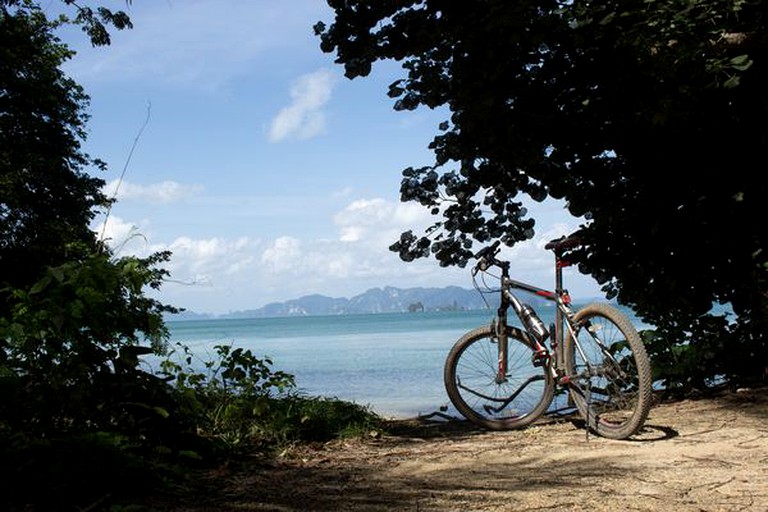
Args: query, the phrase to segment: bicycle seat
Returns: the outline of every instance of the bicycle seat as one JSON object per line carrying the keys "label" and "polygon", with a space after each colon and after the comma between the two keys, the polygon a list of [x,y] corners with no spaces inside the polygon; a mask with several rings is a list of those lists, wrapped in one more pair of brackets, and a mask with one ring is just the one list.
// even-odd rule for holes
{"label": "bicycle seat", "polygon": [[549,250],[553,250],[554,252],[558,253],[577,247],[581,245],[582,241],[578,234],[574,233],[554,240],[552,240],[545,245],[545,249]]}

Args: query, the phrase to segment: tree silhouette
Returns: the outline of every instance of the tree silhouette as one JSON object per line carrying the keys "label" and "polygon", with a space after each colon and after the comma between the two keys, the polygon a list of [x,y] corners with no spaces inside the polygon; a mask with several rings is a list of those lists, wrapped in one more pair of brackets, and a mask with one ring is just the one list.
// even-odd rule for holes
{"label": "tree silhouette", "polygon": [[[534,236],[535,219],[529,218],[519,199],[524,194],[537,201],[550,197],[564,200],[570,213],[582,219],[583,246],[569,255],[582,271],[595,277],[609,297],[617,297],[660,328],[650,347],[658,363],[689,364],[697,377],[686,378],[691,385],[719,375],[736,379],[762,377],[767,358],[768,257],[761,205],[768,190],[768,61],[766,0],[565,2],[539,0],[458,2],[410,0],[379,2],[329,0],[336,16],[331,26],[316,25],[323,51],[335,53],[349,78],[366,76],[377,59],[402,61],[403,77],[391,84],[389,93],[397,110],[447,106],[451,112],[430,145],[435,155],[434,166],[404,169],[401,191],[403,201],[418,201],[436,215],[436,223],[424,234],[404,233],[392,248],[406,260],[433,255],[443,264],[465,265],[477,244],[498,238],[510,246]],[[712,320],[712,303],[727,304],[735,314],[736,323]]]}

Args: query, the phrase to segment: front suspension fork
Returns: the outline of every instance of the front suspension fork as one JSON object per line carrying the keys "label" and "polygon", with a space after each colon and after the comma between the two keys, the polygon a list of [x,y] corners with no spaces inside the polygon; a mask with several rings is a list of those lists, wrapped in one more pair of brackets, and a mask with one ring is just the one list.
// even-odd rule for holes
{"label": "front suspension fork", "polygon": [[504,332],[497,334],[498,350],[498,354],[497,371],[495,380],[496,384],[501,384],[507,381],[508,365],[508,347],[509,339],[505,328]]}

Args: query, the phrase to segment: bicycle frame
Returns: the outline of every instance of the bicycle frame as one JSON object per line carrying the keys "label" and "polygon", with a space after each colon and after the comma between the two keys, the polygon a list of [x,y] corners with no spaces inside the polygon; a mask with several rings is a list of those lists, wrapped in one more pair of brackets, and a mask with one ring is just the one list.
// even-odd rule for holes
{"label": "bicycle frame", "polygon": [[[498,240],[473,255],[477,262],[472,275],[498,267],[502,274],[493,273],[501,282],[497,315],[490,327],[480,327],[468,332],[454,344],[446,359],[444,379],[450,400],[467,419],[492,429],[507,429],[527,426],[547,412],[555,395],[555,387],[563,387],[568,393],[569,406],[576,408],[590,429],[608,438],[623,439],[634,434],[642,427],[651,405],[652,385],[651,367],[642,340],[628,318],[613,306],[596,302],[574,310],[568,293],[563,284],[563,268],[570,265],[565,256],[572,249],[581,245],[580,237],[574,235],[549,242],[545,247],[555,253],[555,289],[549,290],[510,278],[510,263],[496,258],[500,244]],[[549,327],[545,326],[532,307],[515,294],[518,289],[555,304],[554,321]],[[523,326],[508,322],[509,309],[514,310]]]}
{"label": "bicycle frame", "polygon": [[[560,383],[567,383],[568,377],[563,375],[565,366],[564,356],[562,348],[566,326],[573,334],[573,327],[569,320],[574,312],[570,309],[571,300],[567,290],[563,288],[563,268],[570,266],[570,262],[563,259],[560,251],[555,251],[555,290],[552,291],[509,278],[509,262],[498,262],[502,271],[501,282],[501,296],[500,305],[497,312],[497,323],[496,328],[499,346],[498,370],[496,380],[499,384],[506,379],[507,365],[508,330],[515,330],[517,336],[527,341],[535,353],[534,358],[538,360],[538,364],[547,364],[554,378],[559,379]],[[552,348],[552,352],[543,344],[547,336],[540,340],[525,330],[518,329],[508,324],[508,311],[510,306],[525,325],[525,304],[513,294],[511,290],[522,290],[555,303],[555,321],[549,330],[550,344]],[[551,360],[553,352],[555,357],[553,365]]]}
{"label": "bicycle frame", "polygon": [[[560,251],[555,248],[555,292],[509,278],[509,262],[494,262],[502,269],[501,284],[501,299],[497,314],[496,332],[499,342],[498,368],[496,378],[497,383],[505,382],[508,369],[508,342],[509,332],[514,332],[517,337],[523,339],[534,350],[534,365],[546,365],[552,376],[559,385],[567,385],[579,375],[568,375],[566,371],[564,345],[566,328],[574,339],[574,346],[584,360],[588,360],[584,353],[576,335],[576,327],[571,320],[574,314],[569,293],[563,286],[563,268],[570,266],[570,262],[563,259]],[[526,305],[511,292],[516,289],[526,291],[556,304],[555,321],[550,328],[548,335],[539,340],[526,329],[519,329],[508,324],[508,309],[512,308],[525,326]],[[590,332],[590,334],[607,358],[613,361],[613,356],[607,351],[603,343],[595,334]],[[550,338],[551,352],[543,343],[548,336]],[[594,375],[594,369],[590,367],[585,371],[588,376]],[[554,364],[551,358],[554,353]],[[518,391],[525,387],[527,382]]]}

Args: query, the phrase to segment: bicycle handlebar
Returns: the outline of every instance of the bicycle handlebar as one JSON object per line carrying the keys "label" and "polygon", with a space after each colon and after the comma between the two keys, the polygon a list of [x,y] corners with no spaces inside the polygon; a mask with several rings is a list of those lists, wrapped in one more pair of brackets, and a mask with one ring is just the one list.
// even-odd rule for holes
{"label": "bicycle handlebar", "polygon": [[474,256],[478,261],[472,272],[474,276],[479,271],[485,272],[490,266],[498,266],[504,268],[509,264],[498,260],[494,257],[498,253],[498,249],[501,241],[497,240],[489,246],[483,248],[477,252]]}
{"label": "bicycle handlebar", "polygon": [[482,248],[473,257],[478,260],[486,258],[490,254],[495,254],[500,244],[500,240],[496,240],[492,245]]}

